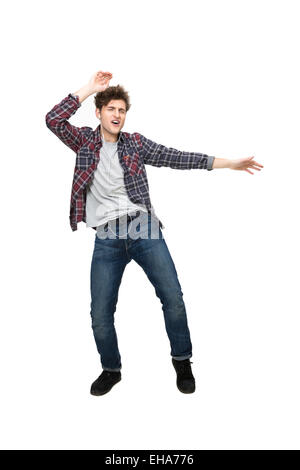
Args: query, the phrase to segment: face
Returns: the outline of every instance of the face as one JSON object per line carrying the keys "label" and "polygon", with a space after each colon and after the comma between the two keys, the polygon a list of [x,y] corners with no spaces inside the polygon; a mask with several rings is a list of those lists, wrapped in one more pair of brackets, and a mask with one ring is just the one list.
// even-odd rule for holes
{"label": "face", "polygon": [[[99,112],[99,109],[96,109],[96,116],[101,119],[101,127],[105,140],[110,141],[117,141],[120,130],[123,128],[125,122],[126,116],[126,105],[124,100],[112,100],[106,105],[102,106],[101,112]],[[115,124],[112,122],[116,120],[119,123]]]}

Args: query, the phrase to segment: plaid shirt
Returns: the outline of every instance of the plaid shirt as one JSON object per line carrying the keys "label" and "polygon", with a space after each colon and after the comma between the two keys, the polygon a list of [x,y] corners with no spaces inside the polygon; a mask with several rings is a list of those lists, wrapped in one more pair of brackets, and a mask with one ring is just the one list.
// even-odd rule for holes
{"label": "plaid shirt", "polygon": [[[78,96],[69,93],[65,98],[51,109],[46,115],[46,125],[61,141],[76,153],[76,159],[71,194],[69,220],[73,231],[77,230],[77,224],[81,221],[86,222],[85,210],[87,185],[91,180],[99,162],[102,143],[100,129],[100,123],[94,131],[91,127],[78,127],[71,125],[68,120],[77,110],[81,105]],[[138,204],[145,204],[149,212],[156,216],[150,200],[148,183],[145,166],[147,164],[159,167],[164,166],[176,169],[203,169],[212,170],[214,157],[199,153],[181,151],[158,144],[136,132],[132,134],[120,131],[118,143],[118,158],[124,172],[124,182],[129,199]],[[160,220],[160,225],[164,228]]]}

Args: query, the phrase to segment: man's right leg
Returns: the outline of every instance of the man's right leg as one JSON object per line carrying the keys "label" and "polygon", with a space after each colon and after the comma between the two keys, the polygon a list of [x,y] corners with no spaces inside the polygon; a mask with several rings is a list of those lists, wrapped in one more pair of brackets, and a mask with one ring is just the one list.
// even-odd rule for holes
{"label": "man's right leg", "polygon": [[93,333],[103,369],[109,371],[118,371],[122,368],[116,333],[114,325],[114,313],[116,309],[119,288],[124,270],[127,264],[130,260],[126,251],[124,240],[116,238],[112,239],[107,238],[103,239],[99,238],[95,234],[95,241],[90,273],[91,299],[91,316]]}

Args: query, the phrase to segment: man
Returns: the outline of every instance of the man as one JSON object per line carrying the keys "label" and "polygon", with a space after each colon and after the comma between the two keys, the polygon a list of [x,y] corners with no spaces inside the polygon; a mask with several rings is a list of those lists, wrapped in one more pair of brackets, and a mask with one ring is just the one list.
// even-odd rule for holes
{"label": "man", "polygon": [[[176,169],[203,169],[228,168],[252,173],[250,169],[260,170],[263,166],[254,161],[252,157],[234,160],[223,159],[199,153],[181,151],[155,143],[137,132],[132,134],[122,131],[130,105],[128,93],[120,86],[108,87],[112,76],[110,72],[97,71],[90,79],[88,83],[74,93],[71,93],[46,114],[46,123],[49,129],[76,153],[76,159],[70,205],[70,223],[73,231],[77,230],[77,223],[81,221],[96,230],[90,276],[91,286],[91,315],[93,332],[103,371],[93,383],[89,392],[93,395],[102,395],[110,391],[113,386],[121,380],[121,361],[114,324],[114,317],[122,275],[127,264],[133,259],[143,268],[162,304],[166,330],[171,346],[172,362],[176,372],[176,384],[181,393],[194,393],[195,381],[191,368],[192,346],[182,291],[174,264],[161,230],[164,226],[157,216],[151,203],[145,165],[166,166]],[[96,116],[101,122],[96,129],[72,126],[68,120],[77,110],[85,99],[95,93]]]}

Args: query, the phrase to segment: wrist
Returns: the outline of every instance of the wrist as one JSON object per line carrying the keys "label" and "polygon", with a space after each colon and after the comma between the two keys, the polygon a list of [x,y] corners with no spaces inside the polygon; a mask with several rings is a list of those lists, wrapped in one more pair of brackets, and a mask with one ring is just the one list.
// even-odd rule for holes
{"label": "wrist", "polygon": [[232,169],[232,160],[231,159],[227,159],[227,164],[226,168]]}
{"label": "wrist", "polygon": [[87,83],[88,84],[85,84],[82,88],[84,91],[90,95],[95,94],[93,93],[97,93],[96,92],[93,88],[92,86]]}
{"label": "wrist", "polygon": [[94,92],[91,87],[87,84],[85,85],[75,92],[73,93],[72,94],[79,97],[79,102],[81,103],[88,97],[94,93]]}

